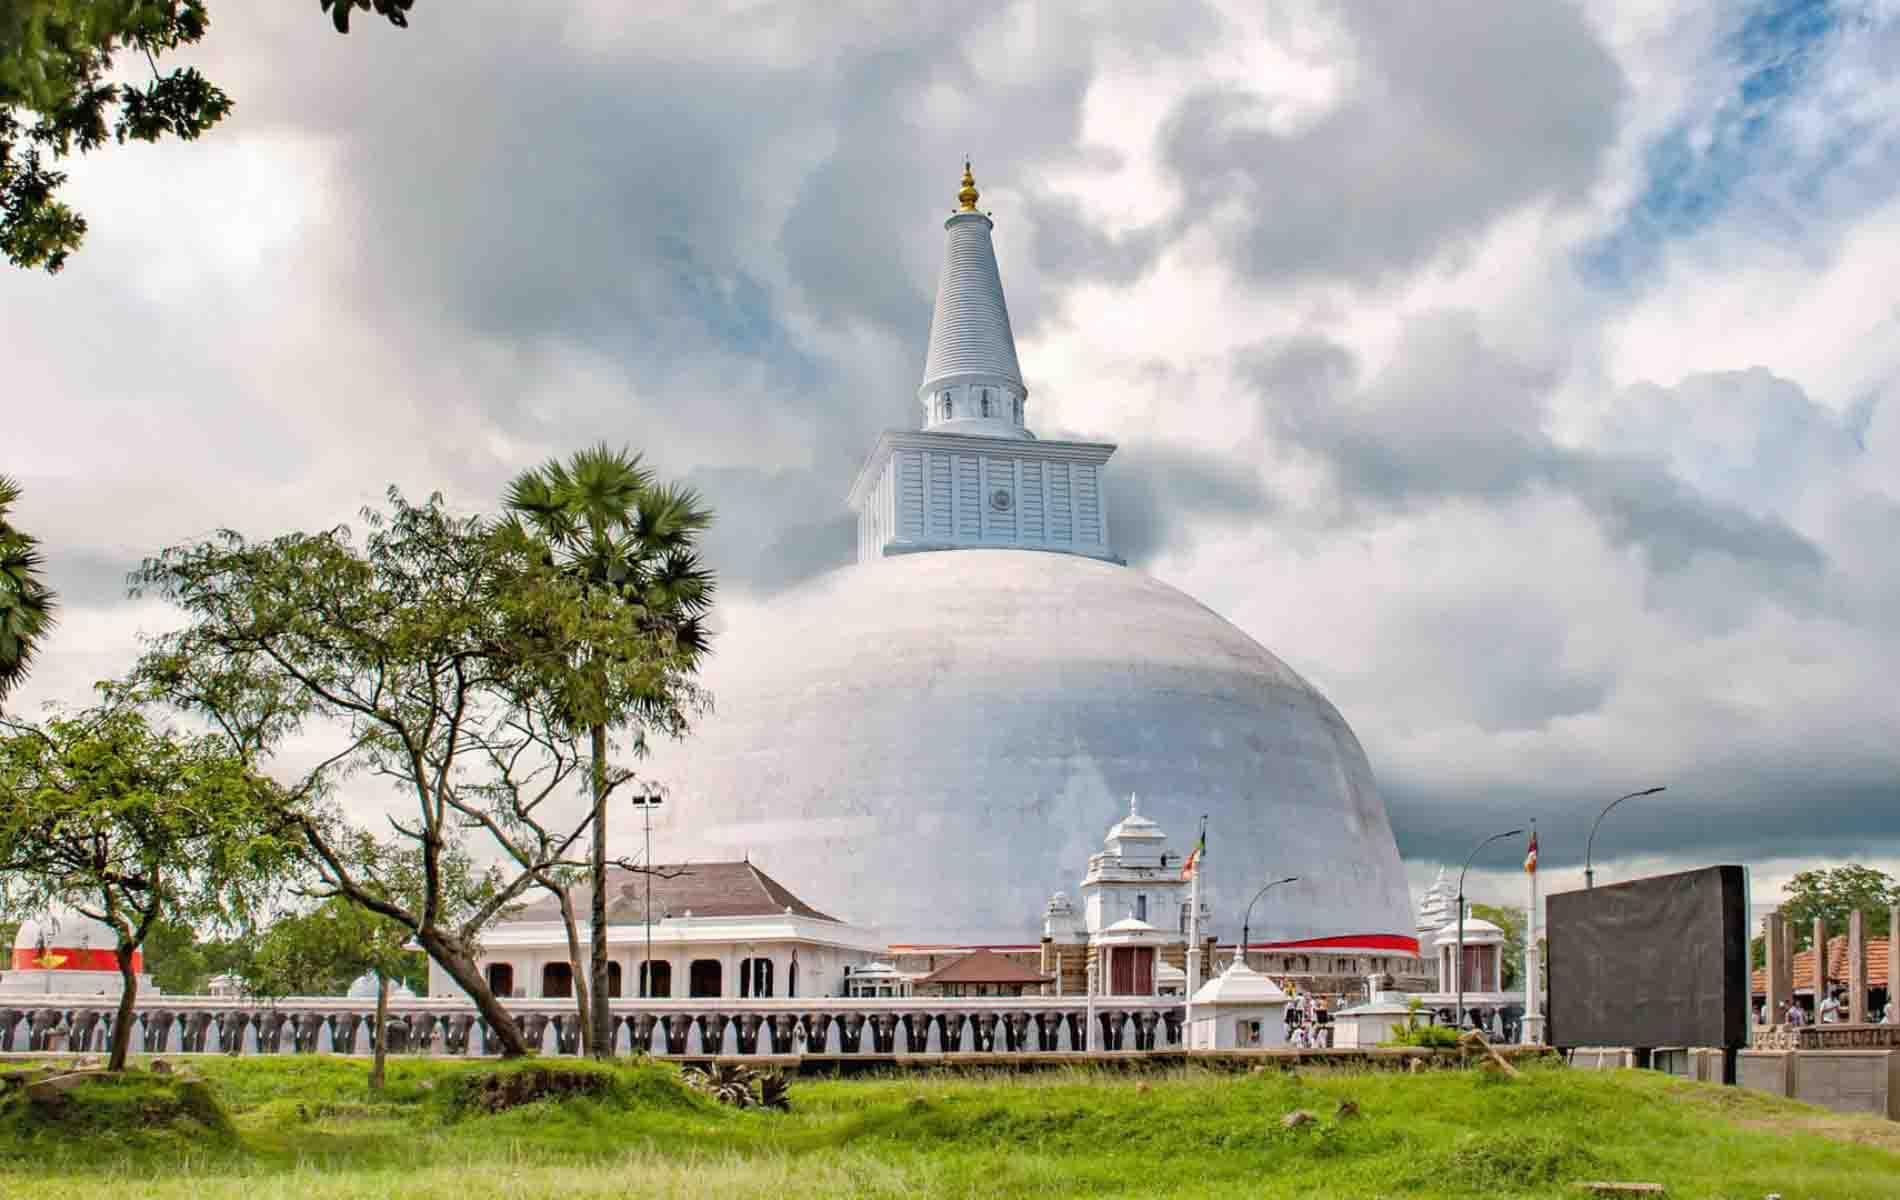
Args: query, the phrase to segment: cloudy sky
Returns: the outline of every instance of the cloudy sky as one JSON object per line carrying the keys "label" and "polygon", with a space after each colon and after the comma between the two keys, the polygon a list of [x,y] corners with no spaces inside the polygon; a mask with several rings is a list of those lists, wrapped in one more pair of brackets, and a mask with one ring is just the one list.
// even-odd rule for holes
{"label": "cloudy sky", "polygon": [[[260,536],[343,521],[390,484],[486,510],[516,470],[598,439],[629,444],[706,492],[723,517],[712,544],[730,621],[850,554],[844,487],[880,428],[911,426],[946,212],[966,152],[984,189],[1039,431],[1118,441],[1110,511],[1129,559],[1223,612],[1328,692],[1366,744],[1416,886],[1484,834],[1538,816],[1549,887],[1574,882],[1589,821],[1605,799],[1660,782],[1669,792],[1619,809],[1598,845],[1610,873],[1739,859],[1755,868],[1756,900],[1801,866],[1851,859],[1900,869],[1900,308],[1900,8],[1891,3],[1395,3],[812,5],[421,0],[407,32],[364,20],[343,39],[309,5],[221,2],[196,61],[238,101],[234,116],[201,144],[113,149],[75,167],[70,193],[93,224],[88,244],[60,276],[0,273],[6,364],[0,466],[27,485],[18,521],[44,538],[66,617],[18,707],[84,699],[167,614],[123,597],[123,575],[141,555],[226,525]],[[1516,897],[1509,853],[1472,892]]]}

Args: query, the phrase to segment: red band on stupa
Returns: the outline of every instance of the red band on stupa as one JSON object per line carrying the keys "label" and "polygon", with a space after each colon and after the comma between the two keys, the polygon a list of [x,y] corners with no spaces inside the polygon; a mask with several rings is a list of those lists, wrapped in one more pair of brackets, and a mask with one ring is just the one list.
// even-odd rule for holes
{"label": "red band on stupa", "polygon": [[1329,949],[1401,952],[1415,955],[1420,952],[1416,937],[1384,934],[1361,934],[1277,942],[1252,942],[1248,948],[1254,950],[1312,950]]}
{"label": "red band on stupa", "polygon": [[[13,948],[11,970],[24,972],[48,970],[71,971],[119,971],[119,964],[116,949],[89,949],[49,948],[43,953],[35,948]],[[132,957],[134,972],[142,971],[142,952],[134,951]],[[49,965],[51,959],[60,960]]]}

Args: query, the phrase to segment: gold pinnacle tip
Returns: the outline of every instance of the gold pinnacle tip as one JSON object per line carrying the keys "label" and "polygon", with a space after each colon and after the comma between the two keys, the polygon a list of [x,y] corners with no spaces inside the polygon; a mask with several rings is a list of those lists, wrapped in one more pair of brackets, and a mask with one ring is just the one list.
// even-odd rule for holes
{"label": "gold pinnacle tip", "polygon": [[979,198],[979,192],[975,185],[970,161],[966,159],[964,170],[961,181],[961,187],[957,195],[960,212],[974,212]]}

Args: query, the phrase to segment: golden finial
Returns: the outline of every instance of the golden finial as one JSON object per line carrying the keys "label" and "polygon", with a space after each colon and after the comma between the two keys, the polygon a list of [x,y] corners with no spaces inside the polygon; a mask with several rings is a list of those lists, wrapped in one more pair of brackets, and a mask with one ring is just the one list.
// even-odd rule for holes
{"label": "golden finial", "polygon": [[961,187],[957,195],[960,204],[959,211],[966,212],[975,212],[979,193],[973,177],[970,160],[966,159],[964,172],[961,181]]}

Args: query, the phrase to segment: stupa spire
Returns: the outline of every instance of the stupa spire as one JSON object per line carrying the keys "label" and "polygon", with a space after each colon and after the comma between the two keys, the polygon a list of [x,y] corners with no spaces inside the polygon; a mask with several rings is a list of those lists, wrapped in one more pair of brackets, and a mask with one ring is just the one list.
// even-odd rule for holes
{"label": "stupa spire", "polygon": [[1029,438],[1025,422],[1027,390],[1021,373],[992,240],[993,220],[976,206],[980,197],[970,162],[966,159],[957,197],[959,207],[946,219],[947,245],[933,316],[923,378],[918,391],[926,428],[988,436]]}

